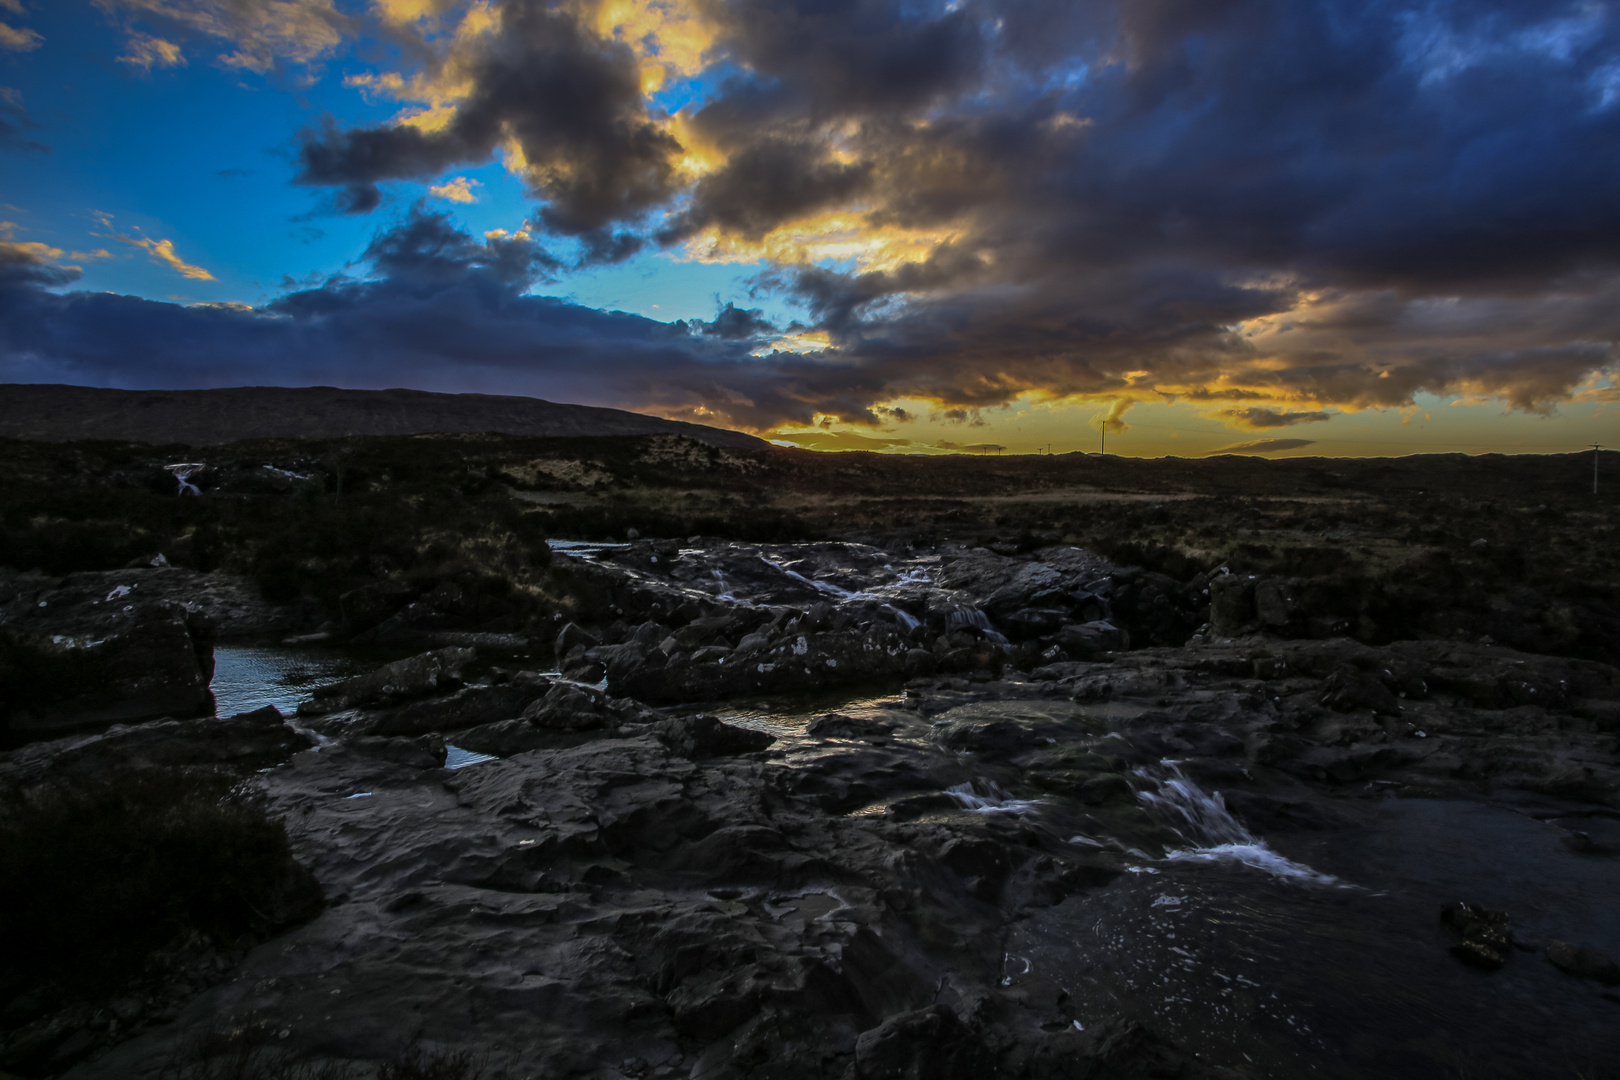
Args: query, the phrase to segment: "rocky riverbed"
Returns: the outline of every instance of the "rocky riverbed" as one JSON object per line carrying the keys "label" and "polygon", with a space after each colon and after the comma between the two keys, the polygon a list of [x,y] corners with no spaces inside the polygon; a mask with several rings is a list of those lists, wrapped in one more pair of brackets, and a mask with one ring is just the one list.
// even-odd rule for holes
{"label": "rocky riverbed", "polygon": [[[596,599],[588,626],[559,618],[539,664],[504,643],[447,644],[311,690],[294,712],[140,722],[21,746],[0,758],[0,779],[24,786],[129,767],[234,770],[282,821],[326,899],[321,912],[281,934],[197,961],[209,967],[166,995],[43,1006],[25,991],[4,1008],[0,1068],[27,1076],[144,1077],[183,1067],[208,1032],[266,1024],[279,1054],[369,1070],[410,1044],[484,1056],[492,1075],[606,1077],[988,1077],[1599,1076],[1620,1058],[1620,930],[1611,899],[1620,883],[1620,670],[1594,660],[1519,651],[1474,636],[1364,644],[1295,581],[1215,571],[1177,580],[1064,544],[1009,554],[967,544],[753,544],[698,539],[558,546],[552,557]],[[106,582],[57,584],[46,605],[85,612]],[[208,605],[174,596],[180,626]],[[199,659],[200,630],[169,643]]]}

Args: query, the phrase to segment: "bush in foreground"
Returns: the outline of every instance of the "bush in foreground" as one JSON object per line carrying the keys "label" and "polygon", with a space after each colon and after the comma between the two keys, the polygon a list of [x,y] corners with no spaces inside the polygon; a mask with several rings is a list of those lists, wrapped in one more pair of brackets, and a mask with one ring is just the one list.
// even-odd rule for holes
{"label": "bush in foreground", "polygon": [[0,977],[0,983],[18,986],[53,984],[70,997],[110,993],[144,972],[154,953],[175,942],[201,937],[217,945],[268,932],[308,914],[319,905],[318,886],[293,859],[285,829],[245,798],[228,777],[154,771],[127,771],[93,782],[52,784],[29,789],[0,789]]}

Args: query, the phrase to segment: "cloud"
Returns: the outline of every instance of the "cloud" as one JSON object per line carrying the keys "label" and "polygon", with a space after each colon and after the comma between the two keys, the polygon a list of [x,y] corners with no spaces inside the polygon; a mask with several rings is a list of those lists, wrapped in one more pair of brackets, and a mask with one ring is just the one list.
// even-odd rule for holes
{"label": "cloud", "polygon": [[16,28],[0,21],[0,50],[22,52],[31,51],[43,44],[44,38],[38,32],[28,28]]}
{"label": "cloud", "polygon": [[1282,439],[1267,439],[1235,444],[1208,452],[1214,454],[1268,453],[1298,449],[1314,444],[1314,440],[1284,438]]}
{"label": "cloud", "polygon": [[49,153],[49,146],[23,136],[25,131],[38,129],[41,125],[30,119],[24,106],[22,93],[17,89],[10,87],[0,87],[0,147],[8,147],[28,152]]}
{"label": "cloud", "polygon": [[481,185],[480,181],[458,176],[450,179],[441,184],[429,187],[429,193],[433,196],[454,203],[467,204],[476,203],[477,197],[470,188]]}
{"label": "cloud", "polygon": [[712,321],[705,323],[700,322],[695,325],[701,333],[729,340],[751,339],[774,333],[775,329],[759,310],[737,308],[734,303],[728,302]]}
{"label": "cloud", "polygon": [[474,388],[604,404],[657,403],[670,413],[700,416],[708,406],[730,402],[743,409],[749,392],[757,392],[768,414],[785,414],[771,379],[782,367],[751,359],[744,345],[690,332],[684,322],[663,323],[620,312],[602,312],[528,291],[556,269],[556,261],[530,236],[475,240],[440,215],[418,209],[374,238],[364,255],[371,271],[364,278],[338,277],[281,296],[263,307],[189,306],[100,292],[55,292],[78,275],[50,264],[49,253],[9,242],[0,251],[0,381],[49,381],[121,386],[330,385],[377,387],[408,385],[451,391]]}
{"label": "cloud", "polygon": [[991,443],[963,444],[947,441],[940,441],[933,444],[936,449],[968,453],[998,453],[1007,450],[1006,446]]}
{"label": "cloud", "polygon": [[185,278],[193,280],[212,281],[217,279],[212,273],[203,267],[185,262],[176,252],[173,242],[168,239],[155,239],[139,235],[133,236],[112,231],[112,216],[97,212],[96,217],[108,232],[97,235],[146,251],[153,260],[167,265]]}
{"label": "cloud", "polygon": [[[130,38],[125,57],[140,57],[141,42],[150,41],[173,50],[173,57],[180,58],[179,47],[170,43],[174,37],[192,36],[224,43],[227,50],[217,58],[222,66],[263,74],[287,65],[305,65],[318,61],[339,47],[354,21],[336,8],[331,0],[94,0],[95,6],[124,25]],[[143,25],[159,28],[161,38],[139,27]],[[160,60],[168,54],[159,50]]]}
{"label": "cloud", "polygon": [[[28,295],[45,288],[66,285],[76,280],[81,272],[76,268],[57,265],[55,261],[62,257],[62,251],[38,242],[19,242],[11,240],[15,226],[9,222],[0,222],[0,313],[5,313],[7,306],[4,298],[9,294]],[[0,331],[0,341],[5,339]]]}
{"label": "cloud", "polygon": [[[296,179],[333,211],[372,214],[385,205],[384,186],[502,162],[529,185],[533,237],[465,247],[433,285],[373,250],[373,278],[307,289],[229,325],[251,338],[297,324],[319,355],[339,327],[377,342],[456,301],[462,340],[523,341],[533,357],[561,356],[534,329],[555,319],[589,329],[591,372],[493,357],[468,363],[527,387],[577,386],[584,397],[754,428],[807,424],[817,413],[880,426],[902,398],[963,421],[1019,398],[1107,403],[1102,423],[1117,431],[1136,402],[1207,401],[1231,426],[1265,431],[1353,410],[1404,407],[1421,395],[1464,395],[1544,413],[1620,363],[1620,83],[1620,26],[1603,5],[1452,2],[1443,5],[1352,5],[1343,0],[1095,0],[838,0],[660,0],[659,4],[577,0],[397,0],[338,8],[327,0],[97,0],[132,30],[184,45],[225,43],[226,63],[258,70],[328,58],[364,23],[399,63],[352,76],[350,86],[403,107],[388,123],[316,122],[297,137]],[[758,267],[754,301],[793,304],[796,321],[779,335],[735,309],[691,325],[598,320],[497,283],[488,260],[521,251],[532,280],[651,251]],[[398,339],[423,379],[448,380],[462,355],[430,334]],[[593,350],[632,341],[614,365]],[[334,303],[331,321],[293,312]],[[182,327],[191,316],[169,313],[151,325]],[[362,352],[353,378],[372,378]]]}
{"label": "cloud", "polygon": [[911,440],[864,436],[856,433],[836,431],[819,431],[815,432],[794,432],[773,434],[773,440],[779,443],[788,443],[807,449],[822,451],[876,451],[911,445]]}
{"label": "cloud", "polygon": [[468,89],[432,126],[408,123],[342,130],[332,123],[305,131],[300,139],[298,183],[342,189],[342,210],[365,213],[379,205],[378,182],[394,179],[422,179],[461,164],[486,161],[498,151],[505,153],[544,204],[538,216],[547,227],[571,235],[598,233],[621,221],[630,220],[670,199],[679,188],[674,160],[682,146],[648,112],[634,51],[626,45],[604,40],[573,13],[539,4],[508,0],[499,7],[499,33],[490,36],[488,48],[466,60]]}
{"label": "cloud", "polygon": [[1258,406],[1244,409],[1223,409],[1217,414],[1227,420],[1234,426],[1255,430],[1261,430],[1303,423],[1328,421],[1338,413],[1320,410],[1306,411],[1285,411]]}
{"label": "cloud", "polygon": [[135,32],[129,36],[124,54],[118,57],[118,62],[127,64],[148,73],[153,67],[164,68],[185,66],[187,62],[178,45],[162,38]]}

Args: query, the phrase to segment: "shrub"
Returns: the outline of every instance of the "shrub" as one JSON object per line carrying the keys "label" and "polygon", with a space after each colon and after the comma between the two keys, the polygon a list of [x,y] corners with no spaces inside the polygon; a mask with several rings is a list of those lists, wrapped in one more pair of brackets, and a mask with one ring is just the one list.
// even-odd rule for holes
{"label": "shrub", "polygon": [[[160,1080],[356,1080],[353,1066],[334,1062],[315,1063],[299,1061],[295,1055],[281,1048],[275,1023],[266,1019],[255,1019],[234,1027],[208,1030],[186,1043],[160,1072]],[[375,1080],[482,1080],[489,1072],[486,1060],[469,1052],[425,1050],[414,1042],[398,1054],[378,1065]],[[499,1074],[505,1078],[514,1075],[508,1068]]]}
{"label": "shrub", "polygon": [[300,1062],[290,1053],[280,1048],[274,1026],[265,1021],[256,1021],[233,1028],[208,1030],[189,1042],[159,1073],[161,1080],[352,1080],[354,1073],[350,1066],[334,1063],[316,1064]]}
{"label": "shrub", "polygon": [[71,993],[90,994],[113,991],[141,972],[152,953],[191,934],[222,942],[273,929],[291,881],[308,880],[293,861],[285,829],[237,793],[227,778],[152,771],[126,771],[94,783],[54,784],[27,790],[0,790],[0,962],[13,980],[54,984]]}

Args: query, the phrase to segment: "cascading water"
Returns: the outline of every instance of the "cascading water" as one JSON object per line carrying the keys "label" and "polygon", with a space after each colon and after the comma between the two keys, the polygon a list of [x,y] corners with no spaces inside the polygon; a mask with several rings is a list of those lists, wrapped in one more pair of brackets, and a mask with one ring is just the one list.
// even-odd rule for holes
{"label": "cascading water", "polygon": [[1038,806],[1039,800],[1025,800],[1013,798],[1009,792],[990,780],[982,780],[975,782],[966,782],[947,788],[944,792],[959,804],[963,809],[978,813],[1026,813]]}
{"label": "cascading water", "polygon": [[1156,767],[1139,767],[1134,773],[1151,787],[1142,787],[1136,791],[1137,800],[1163,814],[1167,824],[1194,847],[1165,852],[1170,861],[1238,862],[1280,878],[1326,885],[1342,885],[1337,879],[1279,855],[1231,816],[1220,793],[1207,794],[1183,774],[1175,761],[1166,758]]}
{"label": "cascading water", "polygon": [[176,463],[165,466],[166,471],[170,471],[179,484],[178,495],[201,495],[200,488],[190,482],[190,478],[206,467],[206,463]]}
{"label": "cascading water", "polygon": [[996,630],[986,614],[976,607],[958,606],[949,611],[946,624],[947,632],[956,630],[969,629],[977,631],[987,639],[997,644],[1008,645],[1006,637]]}

